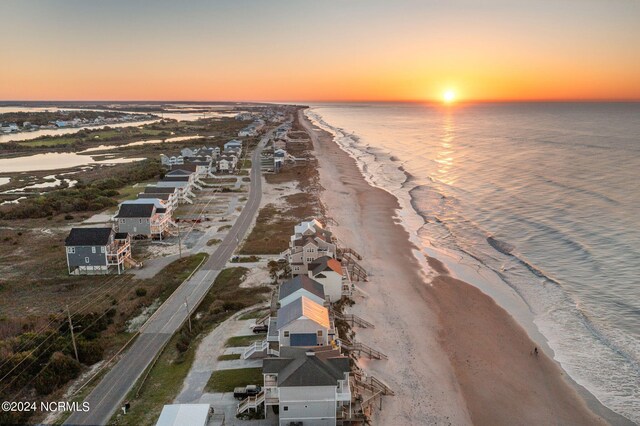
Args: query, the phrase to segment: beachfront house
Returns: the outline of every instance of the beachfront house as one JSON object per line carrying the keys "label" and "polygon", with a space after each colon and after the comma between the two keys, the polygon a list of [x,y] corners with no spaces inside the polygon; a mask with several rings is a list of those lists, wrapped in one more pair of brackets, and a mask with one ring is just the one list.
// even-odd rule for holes
{"label": "beachfront house", "polygon": [[201,189],[196,183],[196,175],[195,171],[187,170],[180,168],[176,168],[166,173],[163,179],[165,181],[177,181],[188,182],[191,187],[195,187]]}
{"label": "beachfront house", "polygon": [[135,204],[129,204],[121,203],[118,211],[114,217],[118,231],[128,233],[134,237],[156,238],[161,239],[168,233],[171,222],[171,215],[166,213],[166,209],[158,208],[153,203]]}
{"label": "beachfront house", "polygon": [[174,187],[167,187],[147,186],[142,193],[138,193],[138,198],[144,199],[151,198],[157,198],[167,202],[171,209],[175,209],[178,205],[179,200],[179,196],[178,189]]}
{"label": "beachfront house", "polygon": [[308,265],[320,257],[327,256],[331,258],[335,258],[337,248],[334,242],[334,238],[331,232],[325,229],[319,221],[315,219],[308,221],[304,221],[294,226],[294,234],[291,238],[289,248],[283,254],[290,264],[293,275],[307,275],[309,270]]}
{"label": "beachfront house", "polygon": [[304,275],[300,275],[282,283],[279,288],[278,302],[281,307],[290,303],[303,296],[304,296],[318,304],[324,305],[326,299],[325,295],[324,286],[320,283]]}
{"label": "beachfront house", "polygon": [[327,348],[300,348],[287,347],[281,348],[279,357],[267,358],[263,360],[263,368],[264,384],[262,397],[266,407],[278,406],[278,424],[282,426],[287,425],[308,425],[335,426],[338,420],[347,417],[351,409],[351,396],[349,380],[350,365],[349,358],[341,355],[338,350]]}
{"label": "beachfront house", "polygon": [[189,197],[195,197],[195,194],[191,191],[191,187],[188,181],[182,181],[164,180],[156,182],[154,186],[162,188],[174,188],[177,192],[179,201],[181,201],[189,203],[193,203]]}
{"label": "beachfront house", "polygon": [[323,286],[324,292],[328,301],[332,303],[339,301],[345,293],[348,293],[349,289],[348,284],[343,283],[343,269],[339,261],[328,256],[323,256],[308,265],[308,276]]}
{"label": "beachfront house", "polygon": [[72,228],[65,241],[66,255],[69,275],[76,275],[108,274],[112,270],[116,270],[119,275],[125,268],[125,264],[131,260],[131,253],[130,236],[126,233],[116,233],[111,227],[102,227],[100,228]]}
{"label": "beachfront house", "polygon": [[279,346],[326,346],[335,334],[330,321],[328,309],[321,304],[315,302],[309,298],[302,296],[279,308],[277,314],[277,325]]}

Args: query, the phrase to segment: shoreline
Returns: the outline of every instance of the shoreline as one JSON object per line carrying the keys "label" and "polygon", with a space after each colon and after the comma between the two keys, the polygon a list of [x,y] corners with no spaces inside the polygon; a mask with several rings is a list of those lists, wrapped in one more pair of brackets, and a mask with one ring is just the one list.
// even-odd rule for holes
{"label": "shoreline", "polygon": [[469,424],[513,424],[516,418],[523,424],[606,424],[630,424],[628,420],[604,407],[590,394],[581,391],[554,360],[542,352],[537,356],[533,355],[534,342],[512,316],[476,287],[452,277],[444,264],[434,258],[427,257],[431,275],[427,277],[412,251],[418,249],[409,239],[409,235],[397,219],[398,200],[388,192],[370,185],[360,171],[354,159],[333,140],[333,136],[311,124],[301,109],[300,120],[312,138],[319,162],[321,184],[325,189],[320,196],[337,223],[332,229],[348,246],[366,247],[363,266],[371,272],[371,282],[361,285],[363,295],[352,311],[377,325],[376,331],[358,330],[360,339],[389,355],[389,361],[382,363],[358,361],[365,369],[388,383],[396,392],[396,397],[385,400],[385,409],[374,419],[382,425],[398,419],[410,422]]}

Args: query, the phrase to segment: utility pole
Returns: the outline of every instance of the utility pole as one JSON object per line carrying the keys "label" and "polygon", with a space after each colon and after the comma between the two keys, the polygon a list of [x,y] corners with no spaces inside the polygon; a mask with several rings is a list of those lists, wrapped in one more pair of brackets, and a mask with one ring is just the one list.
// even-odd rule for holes
{"label": "utility pole", "polygon": [[79,359],[77,349],[74,332],[74,328],[73,326],[69,308],[67,304],[67,310],[69,326],[70,328],[72,341],[76,360],[79,362]]}
{"label": "utility pole", "polygon": [[185,296],[185,305],[187,312],[188,324],[190,333],[192,330],[190,315],[190,312],[187,299]]}
{"label": "utility pole", "polygon": [[178,233],[178,238],[179,252],[179,256],[180,260],[182,258],[181,241],[180,225],[178,221],[177,225]]}

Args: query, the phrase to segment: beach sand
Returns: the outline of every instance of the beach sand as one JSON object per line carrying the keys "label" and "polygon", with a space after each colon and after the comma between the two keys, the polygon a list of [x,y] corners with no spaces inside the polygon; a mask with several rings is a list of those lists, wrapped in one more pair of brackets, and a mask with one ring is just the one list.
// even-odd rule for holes
{"label": "beach sand", "polygon": [[375,329],[356,329],[356,339],[389,355],[388,361],[360,359],[359,363],[368,373],[385,382],[395,391],[396,396],[383,398],[383,410],[374,412],[374,423],[383,425],[464,424],[489,425],[584,425],[607,424],[602,418],[592,412],[577,391],[566,380],[560,367],[544,353],[532,354],[535,344],[509,314],[478,289],[448,275],[446,267],[435,259],[428,259],[430,270],[427,276],[413,253],[415,249],[406,231],[394,217],[400,205],[392,195],[367,183],[352,158],[334,142],[331,135],[311,125],[301,111],[300,120],[312,137],[320,168],[321,197],[329,215],[337,222],[330,227],[342,245],[353,248],[365,257],[361,263],[370,272],[370,281],[357,285],[362,289],[350,311],[375,324]]}

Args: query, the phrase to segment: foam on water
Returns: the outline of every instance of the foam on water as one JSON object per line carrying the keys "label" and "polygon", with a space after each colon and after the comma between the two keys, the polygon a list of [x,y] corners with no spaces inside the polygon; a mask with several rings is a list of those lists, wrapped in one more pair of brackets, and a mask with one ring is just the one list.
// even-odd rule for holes
{"label": "foam on water", "polygon": [[[466,164],[477,159],[473,156],[477,140],[488,141],[490,150],[499,136],[509,144],[509,151],[504,153],[504,163],[521,164],[538,161],[564,164],[584,161],[579,150],[606,152],[597,142],[602,138],[625,141],[629,137],[617,128],[603,135],[600,129],[575,130],[575,135],[550,123],[545,127],[535,127],[517,108],[498,114],[520,123],[512,135],[494,135],[495,128],[480,125],[474,121],[456,123],[456,133],[450,130],[445,119],[444,131],[437,138],[439,152],[435,153],[433,139],[408,126],[415,120],[436,120],[426,114],[424,118],[414,111],[420,107],[359,105],[318,105],[305,112],[312,122],[333,135],[338,145],[354,158],[367,182],[396,196],[401,206],[398,215],[414,242],[455,270],[462,265],[478,271],[469,282],[480,287],[508,310],[541,345],[551,347],[551,353],[573,379],[594,394],[603,404],[636,422],[640,422],[640,339],[638,299],[625,301],[625,294],[640,296],[636,281],[624,282],[637,271],[640,253],[624,229],[615,229],[612,222],[633,223],[632,213],[623,208],[611,213],[611,222],[599,222],[597,216],[617,205],[629,206],[629,198],[621,202],[621,192],[603,190],[590,182],[605,178],[579,168],[573,173],[584,174],[584,180],[573,181],[533,167],[529,170],[507,170],[508,182],[492,180],[488,161],[486,173],[488,183],[482,182],[482,173],[467,177],[465,168],[455,167],[454,162],[460,160]],[[561,160],[541,159],[541,147],[562,147],[570,143]],[[637,143],[620,146],[622,157],[640,157]],[[589,278],[594,274],[611,274],[610,270],[620,273],[598,287]],[[623,187],[628,175],[607,177],[609,187]],[[500,193],[508,193],[509,209],[492,202]],[[598,160],[603,174],[619,160],[603,158]],[[515,293],[529,312],[523,314],[510,296]],[[385,133],[379,133],[381,126],[373,128],[371,121],[380,122],[383,118],[388,124]],[[537,205],[527,198],[542,192],[547,198]],[[567,120],[578,116],[581,111],[566,110]],[[473,186],[464,184],[475,179]]]}

